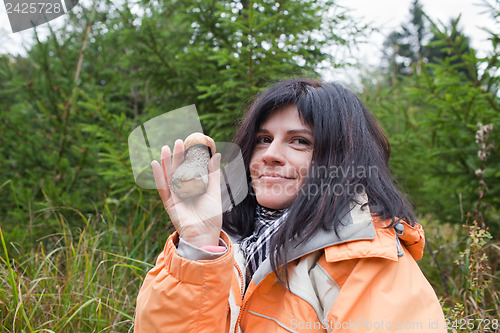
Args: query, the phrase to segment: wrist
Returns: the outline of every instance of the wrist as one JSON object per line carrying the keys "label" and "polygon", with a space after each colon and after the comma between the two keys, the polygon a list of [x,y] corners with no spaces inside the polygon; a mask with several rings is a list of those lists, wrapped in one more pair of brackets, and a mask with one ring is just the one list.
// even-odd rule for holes
{"label": "wrist", "polygon": [[190,244],[199,248],[205,249],[211,252],[218,252],[210,249],[215,249],[221,247],[219,246],[220,230],[218,233],[208,234],[209,233],[201,234],[193,234],[188,232],[180,233],[180,237]]}

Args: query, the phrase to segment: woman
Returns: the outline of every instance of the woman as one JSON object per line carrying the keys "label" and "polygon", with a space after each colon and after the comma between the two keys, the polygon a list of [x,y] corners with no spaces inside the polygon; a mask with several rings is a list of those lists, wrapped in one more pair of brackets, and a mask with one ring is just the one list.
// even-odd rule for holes
{"label": "woman", "polygon": [[209,187],[206,193],[193,203],[180,202],[168,187],[173,170],[183,161],[183,143],[179,139],[175,144],[172,165],[168,146],[162,149],[162,167],[156,160],[152,164],[158,189],[176,231],[168,240],[153,269],[148,273],[138,297],[134,332],[367,332],[376,331],[445,332],[443,314],[437,297],[415,262],[423,256],[424,235],[403,195],[394,186],[388,168],[390,145],[375,119],[355,95],[340,85],[305,79],[281,81],[259,96],[251,106],[238,131],[235,142],[241,149],[246,169],[250,193],[243,202],[222,215],[219,182],[220,154],[215,154],[210,161]]}

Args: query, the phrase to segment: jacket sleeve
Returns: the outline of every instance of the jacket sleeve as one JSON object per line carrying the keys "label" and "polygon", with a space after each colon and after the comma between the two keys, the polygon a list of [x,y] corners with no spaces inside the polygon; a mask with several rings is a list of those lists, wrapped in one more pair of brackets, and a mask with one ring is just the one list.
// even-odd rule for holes
{"label": "jacket sleeve", "polygon": [[212,332],[216,333],[225,332],[229,306],[228,299],[230,291],[234,264],[232,244],[226,234],[222,232],[221,237],[228,246],[228,251],[217,259],[193,261],[183,258],[177,254],[176,244],[179,240],[178,234],[174,233],[168,239],[164,249],[157,259],[155,267],[149,271],[144,281],[137,298],[134,333],[173,332],[190,332],[197,333]]}
{"label": "jacket sleeve", "polygon": [[331,330],[336,332],[425,332],[446,333],[443,311],[433,289],[424,276],[409,251],[405,247],[403,256],[395,260],[384,258],[361,258],[332,263],[324,263],[339,284],[340,291],[333,305],[328,312],[327,317]]}

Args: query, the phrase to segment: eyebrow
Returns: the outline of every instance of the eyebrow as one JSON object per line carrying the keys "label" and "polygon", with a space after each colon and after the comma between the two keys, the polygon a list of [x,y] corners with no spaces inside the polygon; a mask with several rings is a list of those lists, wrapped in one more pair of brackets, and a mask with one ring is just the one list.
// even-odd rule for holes
{"label": "eyebrow", "polygon": [[[307,134],[313,136],[313,135],[312,131],[305,129],[295,129],[287,131],[287,134]],[[259,133],[270,133],[270,131],[266,129],[260,129],[256,132]]]}

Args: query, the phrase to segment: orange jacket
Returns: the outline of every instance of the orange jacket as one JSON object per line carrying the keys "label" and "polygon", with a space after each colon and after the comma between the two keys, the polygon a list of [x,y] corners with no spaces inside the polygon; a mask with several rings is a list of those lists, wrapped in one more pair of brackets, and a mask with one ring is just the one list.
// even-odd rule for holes
{"label": "orange jacket", "polygon": [[253,333],[308,332],[446,332],[443,313],[436,295],[416,263],[422,257],[424,245],[424,233],[420,224],[412,227],[403,222],[404,228],[403,234],[397,237],[394,228],[384,228],[386,221],[381,221],[364,212],[351,212],[351,223],[341,229],[338,238],[333,232],[319,231],[309,240],[292,247],[288,268],[290,290],[278,283],[267,258],[258,268],[244,293],[244,261],[236,241],[231,241],[224,231],[220,236],[228,245],[228,251],[218,259],[193,261],[181,257],[177,254],[176,245],[180,239],[176,233],[170,236],[153,269],[147,274],[137,300],[134,332],[195,333],[249,332]]}

